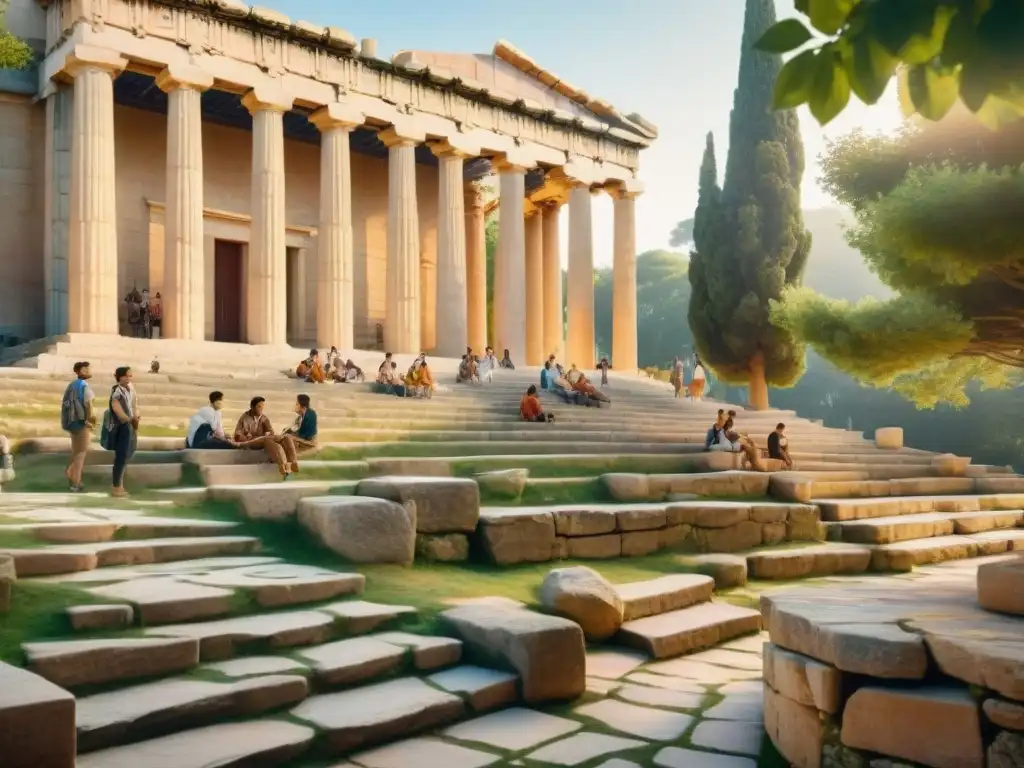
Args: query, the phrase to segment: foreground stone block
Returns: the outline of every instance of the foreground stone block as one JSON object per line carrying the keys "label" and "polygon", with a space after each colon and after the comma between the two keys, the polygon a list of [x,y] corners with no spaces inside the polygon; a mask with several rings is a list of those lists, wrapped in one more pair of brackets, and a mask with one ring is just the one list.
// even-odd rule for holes
{"label": "foreground stone block", "polygon": [[876,429],[875,434],[875,443],[878,448],[895,450],[902,449],[904,444],[904,436],[903,429],[899,427],[886,427]]}
{"label": "foreground stone block", "polygon": [[837,669],[805,656],[785,650],[771,643],[765,643],[763,654],[763,673],[765,682],[780,695],[801,705],[832,714],[839,712],[841,676]]}
{"label": "foreground stone block", "polygon": [[481,490],[496,496],[511,499],[519,499],[525,489],[529,476],[529,469],[506,469],[479,473],[473,476]]}
{"label": "foreground stone block", "polygon": [[602,640],[612,636],[622,624],[624,612],[623,601],[615,587],[598,573],[590,568],[580,566],[553,570],[548,573],[541,586],[540,601],[545,610],[568,618],[580,625],[585,635],[591,640]]}
{"label": "foreground stone block", "polygon": [[853,574],[866,572],[872,560],[872,550],[866,547],[823,544],[822,545],[773,551],[763,551],[749,555],[746,560],[750,575],[756,579],[781,580],[840,574]]}
{"label": "foreground stone block", "polygon": [[1013,730],[1024,732],[1024,705],[994,698],[985,699],[983,707],[984,712],[988,720],[999,726]]}
{"label": "foreground stone block", "polygon": [[477,606],[466,606],[445,611],[441,616],[475,652],[494,658],[518,671],[522,684],[522,697],[527,703],[573,699],[585,691],[585,645],[583,632],[578,625],[568,620],[523,610],[510,610]]}
{"label": "foreground stone block", "polygon": [[555,524],[551,511],[541,508],[488,508],[481,513],[477,534],[483,550],[493,562],[499,565],[507,565],[525,562],[549,562],[556,545]]}
{"label": "foreground stone block", "polygon": [[856,691],[847,702],[843,714],[841,740],[844,745],[939,768],[958,768],[984,765],[984,756],[978,705],[964,688],[927,688],[915,690],[897,690],[873,687],[864,687]]}
{"label": "foreground stone block", "polygon": [[79,640],[30,643],[23,646],[31,670],[62,687],[70,687],[106,683],[167,674],[186,670],[197,664],[199,659],[199,642],[191,638],[133,638],[125,639]]}
{"label": "foreground stone block", "polygon": [[775,691],[770,685],[764,685],[764,722],[765,730],[781,755],[795,768],[819,768],[821,762],[824,728],[818,712],[815,708],[792,700]]}
{"label": "foreground stone block", "polygon": [[645,581],[618,585],[616,588],[624,603],[624,617],[627,621],[678,610],[710,599],[715,587],[714,580],[709,576],[694,574],[675,574]]}
{"label": "foreground stone block", "polygon": [[709,576],[714,580],[716,589],[726,589],[747,584],[748,568],[746,557],[727,554],[705,554],[693,556],[684,556],[677,559],[682,568]]}
{"label": "foreground stone block", "polygon": [[472,479],[435,477],[378,477],[360,481],[357,490],[357,495],[385,499],[406,506],[415,505],[416,532],[426,534],[456,532],[469,533],[475,531],[480,514],[479,486]]}
{"label": "foreground stone block", "polygon": [[755,632],[761,628],[761,617],[758,612],[724,603],[714,603],[710,602],[671,612],[624,623],[618,637],[626,644],[643,650],[655,658],[663,659],[706,648],[744,634]]}
{"label": "foreground stone block", "polygon": [[13,584],[16,580],[16,576],[14,559],[9,555],[0,554],[0,613],[4,613],[8,611],[10,607],[10,601]]}
{"label": "foreground stone block", "polygon": [[134,620],[134,611],[131,605],[98,605],[74,606],[67,608],[66,612],[73,629],[80,631],[122,629],[131,625]]}
{"label": "foreground stone block", "polygon": [[299,522],[325,546],[353,562],[362,563],[394,563],[410,565],[414,559],[416,532],[416,505],[402,505],[383,499],[360,497],[328,496],[301,500],[299,508]]}
{"label": "foreground stone block", "polygon": [[462,562],[468,560],[469,554],[469,540],[465,534],[455,533],[430,535],[426,534],[418,534],[416,538],[416,558],[430,562]]}
{"label": "foreground stone block", "polygon": [[1018,557],[1009,560],[981,565],[977,572],[978,603],[987,610],[1024,616],[1024,557]]}
{"label": "foreground stone block", "polygon": [[75,700],[71,694],[39,676],[18,668],[0,663],[0,763],[7,768],[74,768],[76,751]]}

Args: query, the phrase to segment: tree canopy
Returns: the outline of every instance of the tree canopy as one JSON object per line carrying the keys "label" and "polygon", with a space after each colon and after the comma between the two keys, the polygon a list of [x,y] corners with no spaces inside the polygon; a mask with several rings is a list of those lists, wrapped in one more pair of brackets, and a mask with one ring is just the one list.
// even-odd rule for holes
{"label": "tree canopy", "polygon": [[5,21],[6,13],[10,0],[0,0],[0,68],[23,69],[31,63],[34,55],[30,46],[7,29]]}
{"label": "tree canopy", "polygon": [[900,95],[905,109],[932,121],[942,119],[958,99],[985,122],[995,127],[1024,113],[1024,3],[1017,0],[796,0],[795,7],[825,39],[817,38],[800,19],[788,19],[774,24],[755,44],[762,50],[783,54],[816,43],[789,60],[779,76],[774,95],[775,109],[790,109],[806,103],[819,123],[826,124],[846,108],[852,92],[866,105],[878,102],[898,68],[905,77]]}
{"label": "tree canopy", "polygon": [[796,113],[770,110],[771,92],[782,65],[780,55],[755,50],[753,44],[776,20],[773,0],[747,0],[739,74],[730,121],[730,143],[723,186],[719,190],[713,138],[709,134],[700,174],[698,203],[694,218],[690,276],[693,293],[688,317],[700,355],[725,383],[748,382],[752,407],[767,408],[767,384],[786,386],[798,380],[804,366],[804,349],[784,326],[773,326],[769,321],[770,302],[780,298],[785,286],[799,284],[810,247],[810,237],[803,225],[799,190],[804,168],[803,150]]}
{"label": "tree canopy", "polygon": [[868,136],[857,132],[831,145],[823,158],[823,184],[828,191],[855,210],[855,223],[847,233],[848,241],[862,253],[869,266],[898,295],[885,301],[834,302],[805,289],[790,291],[773,309],[772,322],[806,341],[835,365],[869,384],[900,387],[926,401],[941,376],[959,393],[969,377],[998,386],[1016,377],[1005,367],[1024,368],[1024,219],[1019,213],[1024,207],[1024,121],[1017,121],[993,133],[964,111],[939,122],[909,127],[897,137]]}

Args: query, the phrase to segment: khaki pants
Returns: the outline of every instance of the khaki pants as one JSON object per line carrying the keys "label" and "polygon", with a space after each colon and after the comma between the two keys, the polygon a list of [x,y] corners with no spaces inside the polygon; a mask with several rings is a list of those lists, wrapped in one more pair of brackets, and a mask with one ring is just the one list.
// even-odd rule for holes
{"label": "khaki pants", "polygon": [[70,433],[71,445],[71,456],[66,471],[69,482],[80,486],[85,461],[92,438],[92,430],[87,427]]}
{"label": "khaki pants", "polygon": [[258,449],[262,448],[277,466],[281,474],[286,474],[290,471],[298,471],[298,452],[315,448],[315,444],[295,437],[289,434],[282,435],[270,435],[247,442],[246,447],[252,449]]}

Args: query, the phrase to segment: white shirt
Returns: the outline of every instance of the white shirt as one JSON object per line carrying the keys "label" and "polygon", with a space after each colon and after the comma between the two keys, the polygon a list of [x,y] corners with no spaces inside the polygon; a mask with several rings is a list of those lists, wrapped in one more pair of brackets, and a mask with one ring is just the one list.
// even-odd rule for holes
{"label": "white shirt", "polygon": [[478,373],[482,375],[494,371],[498,368],[498,362],[495,356],[493,354],[489,355],[486,355],[481,358],[478,364]]}
{"label": "white shirt", "polygon": [[693,371],[692,380],[697,381],[701,380],[705,380],[706,376],[704,368],[702,365],[699,364],[695,366]]}
{"label": "white shirt", "polygon": [[205,424],[209,425],[213,430],[214,434],[219,437],[224,437],[221,412],[215,409],[211,406],[204,406],[190,419],[187,436],[187,442],[190,447],[199,428]]}

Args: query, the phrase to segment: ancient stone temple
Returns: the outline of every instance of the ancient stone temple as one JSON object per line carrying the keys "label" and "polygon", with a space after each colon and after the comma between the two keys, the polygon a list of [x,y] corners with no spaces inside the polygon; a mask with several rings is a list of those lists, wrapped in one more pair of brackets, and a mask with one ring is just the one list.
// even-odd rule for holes
{"label": "ancient stone temple", "polygon": [[[466,346],[508,348],[514,359],[537,365],[552,351],[583,366],[594,363],[592,195],[603,191],[614,198],[615,365],[624,369],[636,366],[634,211],[639,154],[657,135],[653,126],[561,80],[506,42],[497,43],[491,55],[473,55],[402,51],[388,61],[377,58],[374,40],[358,41],[342,28],[317,26],[232,0],[14,0],[7,20],[11,30],[37,47],[41,59],[33,72],[0,72],[0,171],[5,199],[0,214],[5,246],[0,251],[0,333],[22,340],[67,333],[124,334],[123,297],[135,287],[162,294],[164,338],[282,345],[286,343],[459,355]],[[478,181],[494,172],[500,212],[500,242],[494,265],[494,331],[487,339],[483,196]],[[568,324],[563,326],[558,228],[563,205],[569,218]]]}

